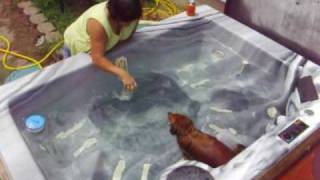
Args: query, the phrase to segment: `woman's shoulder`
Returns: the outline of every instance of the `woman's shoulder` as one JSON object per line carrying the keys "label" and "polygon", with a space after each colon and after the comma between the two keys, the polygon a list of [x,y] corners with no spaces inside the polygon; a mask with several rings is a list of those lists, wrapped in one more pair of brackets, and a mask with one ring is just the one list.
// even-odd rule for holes
{"label": "woman's shoulder", "polygon": [[107,14],[108,14],[106,6],[106,2],[104,2],[96,5],[91,8],[86,12],[87,21],[87,23],[89,19],[93,19],[99,22],[101,26],[105,28],[105,29],[109,29]]}
{"label": "woman's shoulder", "polygon": [[100,14],[105,12],[107,8],[106,7],[106,3],[108,2],[101,2],[103,3],[99,3],[92,6],[83,13],[84,14],[89,15]]}

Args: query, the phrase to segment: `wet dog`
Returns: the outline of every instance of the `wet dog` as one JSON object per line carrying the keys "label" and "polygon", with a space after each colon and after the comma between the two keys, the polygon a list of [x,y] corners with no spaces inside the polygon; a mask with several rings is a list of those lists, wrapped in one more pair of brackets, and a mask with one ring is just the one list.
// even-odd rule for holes
{"label": "wet dog", "polygon": [[195,127],[191,119],[185,115],[173,113],[168,113],[168,117],[170,125],[170,130],[171,134],[176,135],[179,146],[182,152],[184,157],[189,160],[196,160],[207,164],[213,167],[217,167],[226,163],[236,155],[240,152],[243,147],[242,145],[238,145],[238,150],[232,150],[230,149],[216,138],[202,132]]}

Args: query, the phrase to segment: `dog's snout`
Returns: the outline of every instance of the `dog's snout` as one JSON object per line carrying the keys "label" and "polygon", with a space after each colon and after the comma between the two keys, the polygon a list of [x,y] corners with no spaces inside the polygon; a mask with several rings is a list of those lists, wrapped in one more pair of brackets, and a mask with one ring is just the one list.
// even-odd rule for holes
{"label": "dog's snout", "polygon": [[168,116],[171,116],[173,113],[172,112],[168,112]]}

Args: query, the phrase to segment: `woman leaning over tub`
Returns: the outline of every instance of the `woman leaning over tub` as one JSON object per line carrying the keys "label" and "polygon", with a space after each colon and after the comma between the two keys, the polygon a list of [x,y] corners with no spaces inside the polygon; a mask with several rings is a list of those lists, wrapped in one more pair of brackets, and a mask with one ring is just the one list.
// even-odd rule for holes
{"label": "woman leaning over tub", "polygon": [[105,53],[120,43],[126,40],[129,40],[132,35],[135,31],[138,23],[138,21],[142,14],[142,8],[140,0],[108,0],[108,1],[97,4],[87,10],[74,22],[68,27],[64,33],[65,44],[64,49],[64,54],[65,58],[81,52],[91,52],[91,55],[93,63],[105,71],[113,74],[119,77],[126,88],[131,91],[137,87],[137,84],[134,78],[126,71],[113,64],[109,58],[105,56]]}

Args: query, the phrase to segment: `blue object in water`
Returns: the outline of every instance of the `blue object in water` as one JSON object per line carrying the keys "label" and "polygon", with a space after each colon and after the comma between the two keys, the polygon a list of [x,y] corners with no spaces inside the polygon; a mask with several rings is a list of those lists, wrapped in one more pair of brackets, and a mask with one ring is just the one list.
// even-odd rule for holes
{"label": "blue object in water", "polygon": [[25,122],[26,126],[26,130],[33,133],[40,133],[45,127],[46,122],[46,118],[44,116],[40,115],[32,115],[28,117],[27,118]]}

